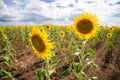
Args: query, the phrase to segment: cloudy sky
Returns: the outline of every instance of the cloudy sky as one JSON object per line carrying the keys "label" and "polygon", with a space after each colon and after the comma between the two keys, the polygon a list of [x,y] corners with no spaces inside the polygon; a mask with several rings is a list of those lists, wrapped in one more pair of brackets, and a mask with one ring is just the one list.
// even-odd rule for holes
{"label": "cloudy sky", "polygon": [[116,25],[120,26],[120,0],[0,0],[0,25],[22,25],[27,24],[31,25],[38,24],[48,24],[46,23],[54,24],[65,25],[69,25],[73,24],[73,19],[74,21],[75,16],[80,16],[80,15],[82,11],[87,11],[92,12],[96,14],[100,20],[100,24],[103,25]]}

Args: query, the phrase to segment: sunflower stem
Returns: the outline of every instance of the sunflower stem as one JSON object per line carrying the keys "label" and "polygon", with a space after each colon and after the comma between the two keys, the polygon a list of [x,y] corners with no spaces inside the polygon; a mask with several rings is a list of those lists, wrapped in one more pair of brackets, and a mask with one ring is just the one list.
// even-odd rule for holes
{"label": "sunflower stem", "polygon": [[82,44],[82,48],[81,59],[81,63],[83,67],[84,56],[85,54],[85,49],[86,41],[83,41]]}
{"label": "sunflower stem", "polygon": [[[78,55],[79,61],[79,63],[83,66],[84,66],[84,61],[85,49],[86,41],[84,39],[82,42],[82,49],[80,55]],[[83,67],[82,69],[80,72],[81,74],[83,71]],[[83,80],[80,78],[79,76],[79,80]]]}
{"label": "sunflower stem", "polygon": [[48,59],[44,60],[46,61],[46,65],[47,75],[47,80],[52,80],[50,78],[49,67],[49,60]]}

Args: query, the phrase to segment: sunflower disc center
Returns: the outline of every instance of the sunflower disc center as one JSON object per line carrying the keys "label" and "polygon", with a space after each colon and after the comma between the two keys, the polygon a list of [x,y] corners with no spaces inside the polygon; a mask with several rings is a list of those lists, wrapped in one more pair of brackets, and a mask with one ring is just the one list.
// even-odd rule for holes
{"label": "sunflower disc center", "polygon": [[83,19],[85,20],[80,20],[77,25],[77,28],[80,33],[85,34],[90,33],[92,31],[93,27],[92,23],[90,23],[92,22],[87,19]]}
{"label": "sunflower disc center", "polygon": [[32,43],[34,47],[37,51],[41,52],[45,50],[45,45],[42,39],[42,38],[37,35],[33,35],[35,36],[32,36]]}
{"label": "sunflower disc center", "polygon": [[63,35],[63,33],[60,34]]}

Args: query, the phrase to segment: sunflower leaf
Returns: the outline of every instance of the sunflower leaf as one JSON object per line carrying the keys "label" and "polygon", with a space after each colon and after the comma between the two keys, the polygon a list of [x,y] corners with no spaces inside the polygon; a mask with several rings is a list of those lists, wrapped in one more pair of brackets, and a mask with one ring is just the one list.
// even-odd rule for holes
{"label": "sunflower leaf", "polygon": [[88,80],[98,80],[98,77],[92,77]]}
{"label": "sunflower leaf", "polygon": [[72,62],[72,66],[75,72],[78,73],[82,70],[82,65],[79,63]]}
{"label": "sunflower leaf", "polygon": [[93,49],[89,49],[87,52],[88,55],[92,57],[96,57],[96,54],[94,50]]}
{"label": "sunflower leaf", "polygon": [[81,72],[79,76],[82,80],[83,79],[88,76],[83,72]]}
{"label": "sunflower leaf", "polygon": [[97,64],[96,65],[93,61],[89,61],[88,63],[87,61],[87,64],[92,66],[93,67],[98,67]]}
{"label": "sunflower leaf", "polygon": [[79,50],[80,50],[78,46],[74,46],[72,50],[72,53],[75,55],[79,55]]}
{"label": "sunflower leaf", "polygon": [[64,71],[61,76],[63,77],[71,75],[70,74],[70,73],[69,69],[68,69]]}
{"label": "sunflower leaf", "polygon": [[38,68],[37,75],[40,80],[44,80],[46,72],[45,69],[41,68],[39,70]]}

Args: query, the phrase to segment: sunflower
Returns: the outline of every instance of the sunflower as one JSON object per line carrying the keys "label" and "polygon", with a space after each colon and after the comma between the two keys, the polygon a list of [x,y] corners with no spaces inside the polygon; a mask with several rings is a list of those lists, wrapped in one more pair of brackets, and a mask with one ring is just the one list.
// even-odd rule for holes
{"label": "sunflower", "polygon": [[44,32],[44,27],[40,27],[40,32]]}
{"label": "sunflower", "polygon": [[50,58],[52,54],[51,49],[55,48],[54,47],[53,43],[49,42],[51,41],[46,38],[48,38],[48,34],[46,32],[42,31],[41,33],[38,27],[33,27],[32,32],[31,42],[33,50],[34,50],[34,54],[43,59],[49,58],[48,59]]}
{"label": "sunflower", "polygon": [[99,30],[98,25],[99,24],[97,16],[95,14],[91,14],[87,12],[83,12],[79,18],[77,17],[75,18],[74,23],[74,29],[77,34],[83,39],[89,39],[95,36],[96,36],[96,35],[98,31]]}
{"label": "sunflower", "polygon": [[51,28],[51,26],[50,25],[46,25],[46,27],[49,31]]}
{"label": "sunflower", "polygon": [[68,26],[67,28],[67,32],[70,32],[70,28]]}
{"label": "sunflower", "polygon": [[111,28],[110,26],[110,30],[113,31],[115,29],[113,25]]}
{"label": "sunflower", "polygon": [[107,33],[107,38],[111,38],[112,36],[112,34],[111,33]]}
{"label": "sunflower", "polygon": [[60,33],[60,37],[64,37],[65,35],[64,31],[61,31]]}

